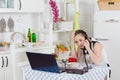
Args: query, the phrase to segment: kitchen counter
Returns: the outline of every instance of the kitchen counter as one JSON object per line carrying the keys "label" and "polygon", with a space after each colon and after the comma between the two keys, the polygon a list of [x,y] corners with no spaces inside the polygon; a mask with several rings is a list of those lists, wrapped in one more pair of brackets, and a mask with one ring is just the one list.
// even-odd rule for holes
{"label": "kitchen counter", "polygon": [[55,46],[51,46],[47,45],[43,44],[45,45],[39,45],[30,47],[26,47],[16,48],[8,48],[0,47],[0,54],[6,54],[12,52],[12,50],[15,50],[16,54],[17,53],[28,51],[34,51],[35,52],[41,50],[45,50],[42,52],[48,51],[46,50],[52,49],[51,53],[52,52],[54,52],[54,50]]}
{"label": "kitchen counter", "polygon": [[10,49],[8,48],[0,47],[0,54],[4,54],[7,53],[5,54],[10,53]]}
{"label": "kitchen counter", "polygon": [[43,45],[39,45],[37,46],[27,47],[19,48],[16,50],[17,52],[26,51],[36,51],[45,49],[48,50],[50,48],[54,49],[56,47],[54,46]]}

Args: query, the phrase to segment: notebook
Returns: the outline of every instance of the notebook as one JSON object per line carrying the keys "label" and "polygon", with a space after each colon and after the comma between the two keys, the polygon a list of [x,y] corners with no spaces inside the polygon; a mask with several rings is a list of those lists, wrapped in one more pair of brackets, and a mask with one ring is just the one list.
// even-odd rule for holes
{"label": "notebook", "polygon": [[45,71],[49,72],[60,73],[61,71],[58,66],[55,58],[54,55],[50,54],[40,53],[30,52],[26,52],[28,59],[32,69],[35,70]]}

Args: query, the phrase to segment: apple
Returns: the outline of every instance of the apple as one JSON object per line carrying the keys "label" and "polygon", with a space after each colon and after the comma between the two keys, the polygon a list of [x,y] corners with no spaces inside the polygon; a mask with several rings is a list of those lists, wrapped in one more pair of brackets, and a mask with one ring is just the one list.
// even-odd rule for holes
{"label": "apple", "polygon": [[73,57],[70,57],[68,60],[68,62],[77,62],[77,59]]}

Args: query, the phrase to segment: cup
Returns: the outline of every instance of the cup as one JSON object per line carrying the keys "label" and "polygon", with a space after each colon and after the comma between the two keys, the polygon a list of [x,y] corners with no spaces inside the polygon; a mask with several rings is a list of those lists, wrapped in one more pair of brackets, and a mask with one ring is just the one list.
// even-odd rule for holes
{"label": "cup", "polygon": [[28,43],[27,46],[30,50],[32,47],[32,43]]}

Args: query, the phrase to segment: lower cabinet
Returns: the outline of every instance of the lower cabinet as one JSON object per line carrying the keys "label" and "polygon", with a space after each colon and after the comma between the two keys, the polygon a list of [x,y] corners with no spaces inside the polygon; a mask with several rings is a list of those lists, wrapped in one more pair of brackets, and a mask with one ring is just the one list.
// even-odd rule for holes
{"label": "lower cabinet", "polygon": [[[23,72],[23,69],[21,69],[27,65],[29,65],[29,61],[26,54],[26,51],[22,51],[22,50],[18,52],[16,50],[16,56],[15,54],[16,59],[15,57],[16,61],[17,65],[16,63],[17,67],[16,65],[16,73],[17,71],[15,78],[16,76],[15,80],[25,80],[25,76]],[[33,50],[31,51],[27,51],[30,52],[43,53],[48,53],[48,54],[56,52],[54,51],[55,47],[56,46],[50,46],[52,47],[45,46],[47,47],[41,47],[33,48]]]}
{"label": "lower cabinet", "polygon": [[12,59],[11,56],[12,58],[11,54],[0,54],[0,80],[13,80],[12,69]]}

